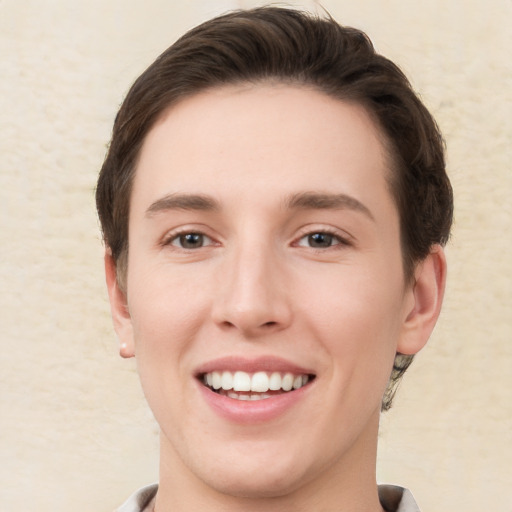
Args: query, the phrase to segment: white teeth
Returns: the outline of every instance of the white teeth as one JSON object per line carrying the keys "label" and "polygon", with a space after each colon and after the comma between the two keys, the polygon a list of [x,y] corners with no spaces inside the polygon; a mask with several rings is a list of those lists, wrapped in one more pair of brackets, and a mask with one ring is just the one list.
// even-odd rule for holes
{"label": "white teeth", "polygon": [[281,389],[282,379],[280,373],[276,372],[275,372],[271,374],[269,381],[269,389],[272,390],[277,390]]}
{"label": "white teeth", "polygon": [[[249,374],[241,371],[237,371],[234,375],[232,382],[234,391],[240,392],[241,391],[251,391],[251,378]],[[227,371],[223,373],[228,373]]]}
{"label": "white teeth", "polygon": [[290,373],[286,373],[282,380],[282,386],[281,386],[284,391],[290,391],[293,387],[294,376]]}
{"label": "white teeth", "polygon": [[265,393],[252,393],[248,394],[244,393],[239,393],[232,391],[228,391],[224,394],[230,398],[243,401],[256,401],[269,398],[272,396]]}
{"label": "white teeth", "polygon": [[265,372],[257,372],[252,376],[251,383],[251,391],[258,392],[265,392],[269,390],[269,378]]}
{"label": "white teeth", "polygon": [[222,389],[227,390],[232,389],[233,387],[233,374],[230,372],[224,371],[222,374],[221,381],[221,385]]}
{"label": "white teeth", "polygon": [[261,398],[265,398],[272,395],[264,395],[268,390],[275,391],[283,390],[285,392],[298,389],[305,385],[309,382],[309,376],[304,374],[302,375],[295,375],[291,373],[286,373],[282,374],[278,372],[269,373],[262,371],[257,372],[252,375],[243,371],[237,371],[233,373],[229,371],[214,371],[203,375],[202,377],[204,384],[216,390],[222,390],[227,391],[227,396],[241,400],[257,400]]}
{"label": "white teeth", "polygon": [[219,372],[215,371],[211,373],[212,377],[211,379],[212,381],[212,387],[217,390],[221,388],[222,386],[222,374]]}

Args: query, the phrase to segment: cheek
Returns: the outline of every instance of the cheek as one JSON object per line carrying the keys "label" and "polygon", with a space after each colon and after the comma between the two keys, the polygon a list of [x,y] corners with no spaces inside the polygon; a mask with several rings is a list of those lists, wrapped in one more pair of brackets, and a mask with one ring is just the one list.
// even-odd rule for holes
{"label": "cheek", "polygon": [[156,366],[169,364],[169,361],[178,361],[181,353],[195,336],[201,327],[208,310],[208,296],[205,287],[182,276],[175,269],[172,273],[169,268],[145,268],[143,272],[137,272],[137,268],[133,266],[133,278],[128,284],[129,309],[133,325],[137,358],[144,360],[151,359]]}
{"label": "cheek", "polygon": [[302,317],[308,319],[309,329],[315,330],[315,338],[321,341],[324,350],[334,362],[333,371],[339,371],[345,379],[348,373],[359,372],[364,375],[372,372],[376,375],[383,374],[382,380],[387,381],[388,367],[393,361],[400,333],[403,306],[402,277],[400,270],[389,269],[385,272],[359,272],[353,268],[344,268],[332,273],[329,279],[316,279],[306,283],[300,294],[303,298]]}
{"label": "cheek", "polygon": [[198,335],[207,308],[205,294],[197,291],[196,287],[184,282],[178,275],[164,272],[160,269],[146,269],[140,273],[133,272],[134,277],[129,281],[128,296],[134,334],[136,362],[141,384],[148,403],[159,423],[175,425],[175,418],[179,418],[181,413],[187,409],[188,405],[183,393],[172,392],[190,383],[190,366],[189,357],[190,349]]}

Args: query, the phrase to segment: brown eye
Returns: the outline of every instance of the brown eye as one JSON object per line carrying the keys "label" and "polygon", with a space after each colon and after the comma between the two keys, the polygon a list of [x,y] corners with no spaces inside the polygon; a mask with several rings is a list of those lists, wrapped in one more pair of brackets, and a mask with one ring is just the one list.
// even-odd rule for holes
{"label": "brown eye", "polygon": [[306,247],[316,249],[327,249],[337,247],[350,245],[346,238],[327,231],[318,231],[316,232],[312,232],[303,236],[298,240],[297,245],[301,247]]}
{"label": "brown eye", "polygon": [[309,246],[315,248],[326,248],[334,245],[333,242],[338,242],[334,236],[328,233],[318,232],[320,233],[314,233],[307,235],[307,241]]}
{"label": "brown eye", "polygon": [[205,246],[211,244],[211,239],[208,237],[200,233],[195,233],[184,233],[177,236],[172,240],[171,245],[184,249],[197,249]]}

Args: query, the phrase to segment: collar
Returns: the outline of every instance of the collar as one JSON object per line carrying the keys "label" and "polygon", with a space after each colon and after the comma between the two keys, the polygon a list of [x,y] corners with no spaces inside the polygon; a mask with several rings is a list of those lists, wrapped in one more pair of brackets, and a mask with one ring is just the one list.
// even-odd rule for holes
{"label": "collar", "polygon": [[[411,492],[407,489],[394,485],[384,484],[378,486],[379,499],[383,508],[388,512],[421,512]],[[115,512],[143,512],[153,499],[158,489],[158,484],[153,484],[143,487],[136,492]]]}

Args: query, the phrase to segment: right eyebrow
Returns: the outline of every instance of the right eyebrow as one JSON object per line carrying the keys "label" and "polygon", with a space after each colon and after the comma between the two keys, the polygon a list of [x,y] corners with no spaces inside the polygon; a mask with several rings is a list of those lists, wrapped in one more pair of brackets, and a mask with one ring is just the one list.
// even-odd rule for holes
{"label": "right eyebrow", "polygon": [[145,213],[145,217],[151,217],[158,213],[170,210],[189,210],[212,211],[216,211],[220,210],[220,205],[215,199],[210,196],[199,194],[180,194],[176,193],[166,195],[153,202],[147,209]]}

